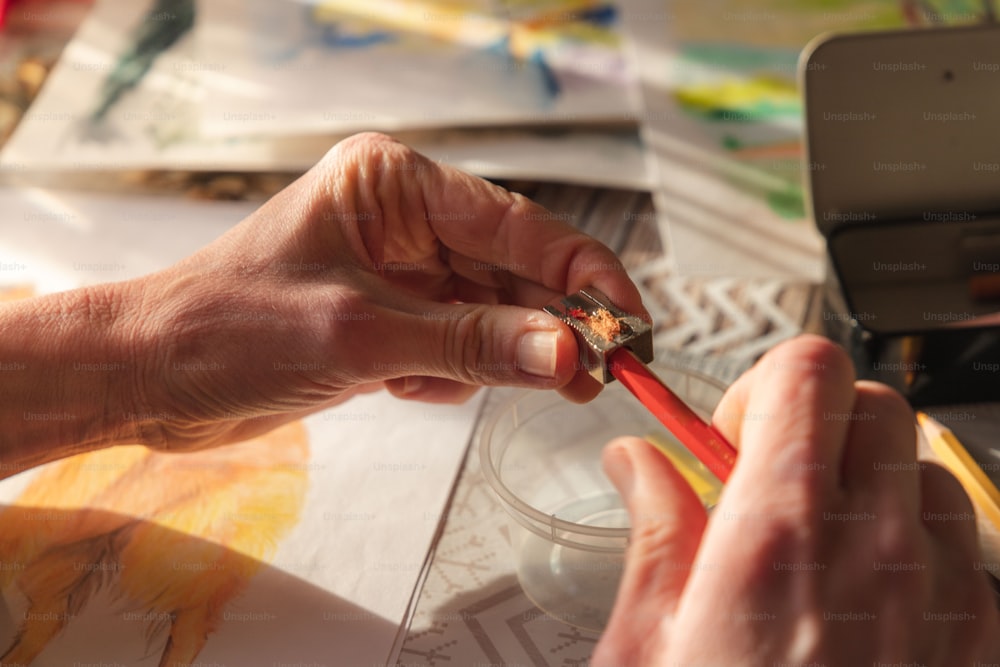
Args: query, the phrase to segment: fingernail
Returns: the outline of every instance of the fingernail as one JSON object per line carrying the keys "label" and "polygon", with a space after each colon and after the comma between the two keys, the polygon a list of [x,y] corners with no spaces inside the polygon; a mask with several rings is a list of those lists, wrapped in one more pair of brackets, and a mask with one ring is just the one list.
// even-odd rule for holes
{"label": "fingernail", "polygon": [[630,455],[626,447],[621,445],[612,445],[613,449],[603,458],[603,465],[605,472],[624,500],[628,502],[632,492],[635,477],[634,470]]}
{"label": "fingernail", "polygon": [[406,376],[404,379],[403,389],[402,391],[403,395],[409,395],[417,392],[423,388],[425,384],[425,378],[418,376]]}
{"label": "fingernail", "polygon": [[557,333],[553,331],[532,331],[521,335],[518,346],[518,366],[525,372],[537,376],[551,378],[555,376],[556,364],[556,349]]}

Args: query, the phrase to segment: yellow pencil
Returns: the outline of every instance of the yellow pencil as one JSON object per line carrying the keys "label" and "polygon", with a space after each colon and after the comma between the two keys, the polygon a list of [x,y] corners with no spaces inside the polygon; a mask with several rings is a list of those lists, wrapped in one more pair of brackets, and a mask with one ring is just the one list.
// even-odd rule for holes
{"label": "yellow pencil", "polygon": [[1000,530],[1000,492],[978,464],[949,429],[926,414],[919,411],[916,415],[918,423],[923,431],[934,453],[943,465],[957,478],[976,507],[999,532]]}

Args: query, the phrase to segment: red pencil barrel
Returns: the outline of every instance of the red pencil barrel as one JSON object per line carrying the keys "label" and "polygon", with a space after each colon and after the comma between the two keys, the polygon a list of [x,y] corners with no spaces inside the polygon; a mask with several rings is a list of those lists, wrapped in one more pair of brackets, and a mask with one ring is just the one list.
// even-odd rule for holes
{"label": "red pencil barrel", "polygon": [[609,361],[609,370],[674,436],[714,474],[723,482],[727,481],[736,459],[736,451],[716,429],[703,421],[628,349],[622,348],[613,353]]}

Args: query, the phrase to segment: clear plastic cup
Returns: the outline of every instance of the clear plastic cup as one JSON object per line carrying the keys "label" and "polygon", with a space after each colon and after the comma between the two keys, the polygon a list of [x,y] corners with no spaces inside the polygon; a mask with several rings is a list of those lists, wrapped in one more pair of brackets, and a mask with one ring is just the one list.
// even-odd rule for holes
{"label": "clear plastic cup", "polygon": [[[608,385],[596,399],[584,405],[570,403],[555,392],[521,391],[491,412],[480,435],[479,448],[483,473],[509,517],[516,572],[524,593],[541,609],[557,619],[580,628],[599,631],[606,625],[620,581],[629,533],[629,517],[621,499],[601,468],[600,457],[605,443],[620,435],[633,435],[650,439],[672,459],[708,507],[713,505],[721,487],[717,479],[666,430],[638,400],[617,382]],[[653,369],[689,406],[707,420],[724,392],[724,385],[704,375],[655,364]]]}

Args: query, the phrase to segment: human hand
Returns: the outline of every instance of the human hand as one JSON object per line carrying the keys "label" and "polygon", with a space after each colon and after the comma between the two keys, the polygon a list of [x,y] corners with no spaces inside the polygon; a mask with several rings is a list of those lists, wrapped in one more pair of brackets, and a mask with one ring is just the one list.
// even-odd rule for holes
{"label": "human hand", "polygon": [[630,438],[611,443],[605,450],[605,468],[628,504],[633,526],[626,567],[613,614],[591,662],[594,667],[701,665],[822,665],[826,666],[891,665],[953,666],[997,663],[1000,655],[997,609],[980,559],[972,505],[955,479],[940,466],[916,461],[914,415],[901,396],[881,384],[856,381],[847,354],[823,339],[807,335],[774,348],[729,389],[712,421],[741,452],[733,473],[710,519],[686,483],[661,454],[641,440]]}
{"label": "human hand", "polygon": [[385,386],[396,395],[428,401],[461,401],[481,385],[514,385],[559,389],[573,400],[588,400],[600,389],[579,367],[576,342],[568,328],[539,308],[550,300],[593,284],[626,310],[644,313],[638,292],[616,257],[608,249],[523,197],[429,159],[382,135],[365,134],[340,142],[317,166],[216,242],[169,269],[117,287],[111,302],[143,305],[139,309],[119,308],[131,324],[127,338],[139,360],[133,414],[153,416],[139,427],[142,442],[182,450],[246,438],[309,412],[338,403],[352,394]]}

